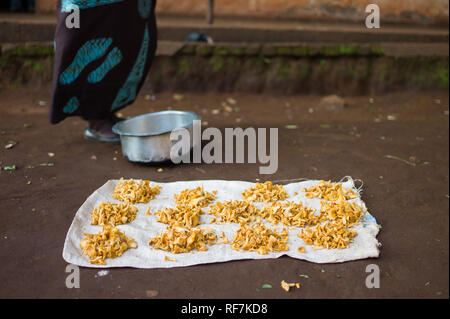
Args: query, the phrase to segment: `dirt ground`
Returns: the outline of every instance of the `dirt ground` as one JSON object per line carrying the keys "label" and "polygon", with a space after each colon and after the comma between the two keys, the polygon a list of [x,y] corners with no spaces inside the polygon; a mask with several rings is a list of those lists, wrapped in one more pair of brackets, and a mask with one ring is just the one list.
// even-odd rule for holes
{"label": "dirt ground", "polygon": [[[0,298],[449,298],[449,106],[448,92],[403,92],[379,96],[344,97],[348,107],[332,111],[317,107],[322,96],[270,96],[227,94],[196,95],[185,93],[180,101],[175,101],[172,94],[166,93],[153,96],[143,91],[135,104],[122,111],[124,117],[168,108],[191,110],[199,113],[209,127],[279,127],[279,168],[276,174],[268,176],[258,175],[259,164],[196,164],[151,166],[129,163],[121,155],[120,146],[92,142],[83,139],[84,122],[77,118],[71,118],[55,126],[48,125],[49,89],[18,89],[0,92],[0,189],[0,283]],[[150,179],[163,182],[200,179],[279,180],[301,178],[338,180],[347,175],[364,180],[363,198],[372,214],[382,226],[378,238],[383,245],[380,258],[335,264],[315,264],[286,257],[267,260],[245,260],[180,268],[147,270],[127,268],[110,270],[106,276],[98,276],[98,269],[81,268],[81,289],[68,289],[65,285],[67,264],[62,257],[64,239],[76,211],[90,194],[108,180],[122,177]],[[377,264],[381,270],[380,289],[368,289],[365,285],[367,264]],[[229,96],[237,101],[235,112],[215,112]],[[282,280],[301,283],[302,287],[287,293],[279,287]],[[11,148],[5,149],[9,141],[19,142]],[[271,284],[273,289],[262,289],[262,284]],[[10,165],[16,165],[16,170],[3,170]]]}

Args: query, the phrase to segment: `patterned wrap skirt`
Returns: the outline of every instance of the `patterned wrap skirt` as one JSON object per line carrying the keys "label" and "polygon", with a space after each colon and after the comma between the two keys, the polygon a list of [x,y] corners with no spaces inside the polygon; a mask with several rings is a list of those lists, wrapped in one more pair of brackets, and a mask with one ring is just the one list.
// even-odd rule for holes
{"label": "patterned wrap skirt", "polygon": [[[86,119],[101,119],[109,117],[115,112],[134,102],[150,68],[155,54],[157,43],[157,30],[154,11],[157,0],[59,0],[57,10],[58,21],[55,36],[55,53],[50,118],[50,123],[55,124],[70,116],[80,116]],[[79,13],[79,28],[73,27],[73,23],[67,26],[67,21],[74,21],[73,16],[76,8]]]}

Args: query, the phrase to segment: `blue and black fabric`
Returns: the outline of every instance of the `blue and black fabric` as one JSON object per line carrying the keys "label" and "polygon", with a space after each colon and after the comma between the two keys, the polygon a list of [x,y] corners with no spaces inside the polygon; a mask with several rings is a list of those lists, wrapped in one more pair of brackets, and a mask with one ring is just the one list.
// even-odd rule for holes
{"label": "blue and black fabric", "polygon": [[[50,123],[55,124],[70,116],[80,116],[86,119],[102,119],[110,117],[113,113],[134,102],[149,70],[156,51],[157,41],[157,30],[154,11],[157,0],[58,0],[58,19],[55,37],[55,55],[53,75],[53,84]],[[74,8],[78,8],[80,13],[80,28],[68,28],[65,21],[74,12]]]}

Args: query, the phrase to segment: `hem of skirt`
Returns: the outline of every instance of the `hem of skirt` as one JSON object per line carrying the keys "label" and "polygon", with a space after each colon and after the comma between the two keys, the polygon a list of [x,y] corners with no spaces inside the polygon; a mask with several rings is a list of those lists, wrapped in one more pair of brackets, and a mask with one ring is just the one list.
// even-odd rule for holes
{"label": "hem of skirt", "polygon": [[[95,119],[103,119],[107,117],[107,115],[95,116],[87,116],[83,114],[80,114],[75,113],[71,114],[61,114],[53,115],[55,114],[50,114],[50,118],[49,120],[50,124],[54,125],[59,123],[66,119],[66,118],[71,117],[77,116],[83,118],[84,120]],[[134,99],[133,101],[115,109],[114,111],[110,111],[109,115],[113,114],[126,107],[134,103],[135,101]]]}

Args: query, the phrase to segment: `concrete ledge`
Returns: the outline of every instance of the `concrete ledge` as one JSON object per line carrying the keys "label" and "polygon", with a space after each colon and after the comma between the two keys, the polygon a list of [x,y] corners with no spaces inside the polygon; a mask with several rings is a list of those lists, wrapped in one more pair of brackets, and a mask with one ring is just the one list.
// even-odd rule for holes
{"label": "concrete ledge", "polygon": [[[185,90],[201,92],[232,91],[259,93],[263,92],[289,94],[305,93],[353,95],[409,89],[417,90],[449,87],[448,52],[440,45],[440,55],[436,54],[435,44],[415,44],[416,55],[409,49],[405,53],[403,44],[385,46],[381,45],[354,44],[348,45],[314,44],[268,44],[260,45],[230,44],[220,43],[213,45],[194,43],[161,42],[146,85],[154,91],[181,91]],[[49,84],[52,77],[53,45],[50,41],[46,43],[8,44],[2,46],[0,58],[0,87],[36,85]]]}

